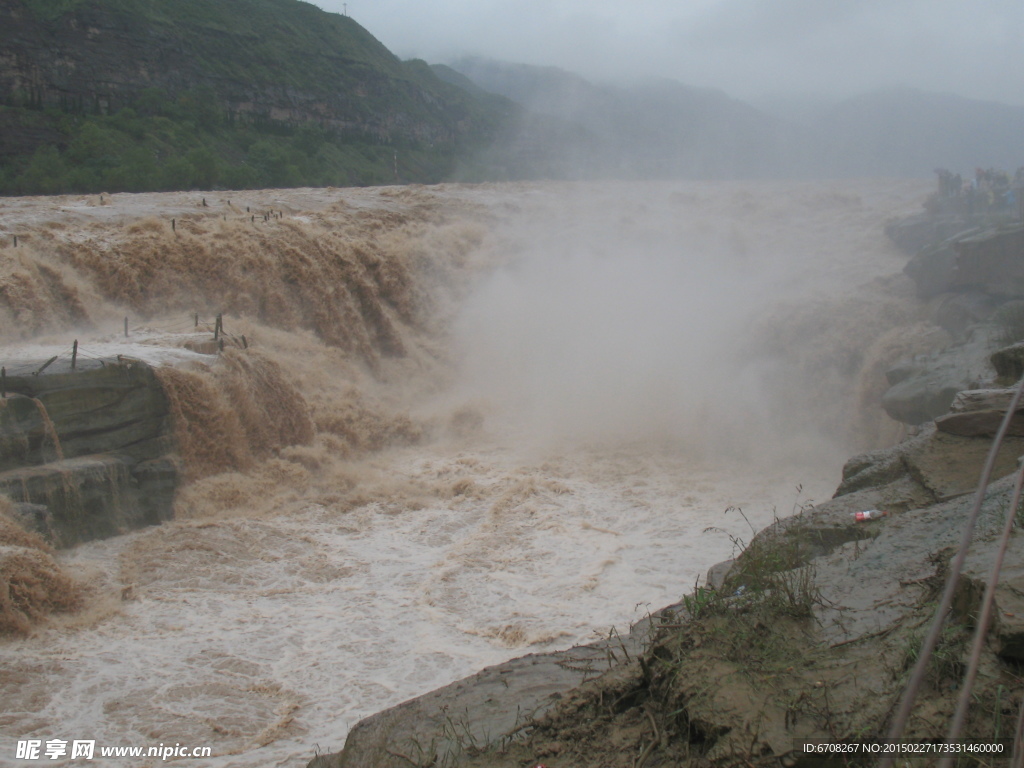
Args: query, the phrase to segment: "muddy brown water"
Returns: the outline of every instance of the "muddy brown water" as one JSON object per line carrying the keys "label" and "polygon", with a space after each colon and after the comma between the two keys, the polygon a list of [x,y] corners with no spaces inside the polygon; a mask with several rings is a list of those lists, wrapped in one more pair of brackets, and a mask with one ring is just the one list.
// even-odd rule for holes
{"label": "muddy brown water", "polygon": [[[775,517],[831,495],[848,454],[898,438],[874,401],[884,363],[931,338],[899,276],[904,260],[881,232],[886,218],[916,211],[929,190],[926,181],[532,184],[145,195],[0,200],[0,225],[21,244],[1,249],[7,357],[44,359],[76,337],[87,354],[127,354],[175,368],[208,410],[193,439],[221,428],[226,438],[193,463],[192,481],[179,495],[175,522],[58,553],[64,572],[89,585],[85,607],[0,642],[1,764],[12,764],[17,739],[93,739],[104,746],[209,745],[215,757],[182,761],[194,766],[302,766],[316,750],[337,750],[358,719],[511,657],[590,641],[679,599],[707,569]],[[283,379],[252,363],[244,371],[179,347],[194,311],[211,318],[217,311]],[[287,446],[302,433],[283,401],[312,425],[309,445]],[[251,221],[252,210],[284,212],[261,225]],[[120,330],[124,315],[133,318],[130,339]]]}

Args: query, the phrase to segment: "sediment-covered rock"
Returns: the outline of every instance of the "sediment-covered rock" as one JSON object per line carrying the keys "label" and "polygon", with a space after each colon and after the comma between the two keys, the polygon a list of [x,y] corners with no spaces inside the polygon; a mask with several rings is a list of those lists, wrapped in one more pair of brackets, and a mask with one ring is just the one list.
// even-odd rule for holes
{"label": "sediment-covered rock", "polygon": [[944,293],[937,296],[929,304],[930,314],[932,322],[948,332],[955,339],[963,341],[969,338],[971,329],[978,324],[988,322],[1003,302],[1001,299],[980,291],[964,291],[952,293]]}
{"label": "sediment-covered rock", "polygon": [[[904,272],[914,281],[918,298],[929,299],[949,291],[953,283],[956,266],[956,253],[953,244],[955,240],[951,239],[943,242],[922,247],[920,251],[914,255],[904,268]],[[968,233],[975,233],[977,229],[970,229]]]}
{"label": "sediment-covered rock", "polygon": [[[955,398],[948,414],[935,418],[936,429],[951,434],[970,437],[992,437],[997,434],[1015,394],[1015,389],[980,389],[960,392]],[[1007,427],[1007,434],[1013,436],[1024,436],[1024,401],[1016,410]]]}
{"label": "sediment-covered rock", "polygon": [[887,237],[904,252],[912,256],[916,254],[923,248],[935,243],[944,241],[966,228],[963,220],[959,215],[936,216],[924,211],[917,214],[893,221],[887,224],[884,231]]}

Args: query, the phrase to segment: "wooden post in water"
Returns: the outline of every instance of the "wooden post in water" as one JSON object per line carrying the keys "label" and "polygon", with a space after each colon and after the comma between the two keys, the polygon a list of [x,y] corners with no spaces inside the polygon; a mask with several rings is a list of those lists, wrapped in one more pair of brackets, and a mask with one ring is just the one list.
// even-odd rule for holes
{"label": "wooden post in water", "polygon": [[76,338],[73,342],[71,362],[71,369],[72,371],[76,370],[77,359],[78,349],[78,341]]}
{"label": "wooden post in water", "polygon": [[16,249],[18,246],[18,239],[17,235],[13,235],[13,245]]}
{"label": "wooden post in water", "polygon": [[248,347],[246,336],[243,334],[241,338],[243,345],[243,349],[247,349]]}
{"label": "wooden post in water", "polygon": [[218,313],[215,321],[214,338],[215,340],[219,339],[221,334],[223,331],[222,314]]}
{"label": "wooden post in water", "polygon": [[198,326],[198,319],[199,321],[198,313],[194,313],[194,327],[197,328]]}
{"label": "wooden post in water", "polygon": [[0,397],[6,398],[6,367],[0,367]]}
{"label": "wooden post in water", "polygon": [[176,219],[172,218],[172,231],[176,232]]}
{"label": "wooden post in water", "polygon": [[128,318],[129,317],[125,316],[124,321],[124,334],[125,338],[128,338],[129,334],[128,329]]}
{"label": "wooden post in water", "polygon": [[52,357],[37,370],[32,374],[37,376],[40,374],[55,361],[59,358],[57,355]]}

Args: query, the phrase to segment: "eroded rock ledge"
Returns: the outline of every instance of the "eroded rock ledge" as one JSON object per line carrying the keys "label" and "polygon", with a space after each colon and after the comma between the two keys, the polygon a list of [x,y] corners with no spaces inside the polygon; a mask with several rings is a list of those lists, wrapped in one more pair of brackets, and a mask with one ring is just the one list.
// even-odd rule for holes
{"label": "eroded rock ledge", "polygon": [[55,364],[40,373],[34,363],[9,365],[8,370],[35,370],[6,377],[6,396],[0,399],[0,492],[15,501],[15,511],[24,527],[37,532],[57,547],[65,547],[93,539],[106,537],[169,519],[178,479],[178,466],[172,454],[168,400],[152,368],[143,361],[113,358],[101,361],[80,361],[75,370]]}

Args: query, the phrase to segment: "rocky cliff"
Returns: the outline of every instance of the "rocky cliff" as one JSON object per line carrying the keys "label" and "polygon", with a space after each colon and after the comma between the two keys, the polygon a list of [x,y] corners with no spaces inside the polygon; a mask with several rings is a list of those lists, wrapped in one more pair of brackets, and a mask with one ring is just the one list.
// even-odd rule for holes
{"label": "rocky cliff", "polygon": [[300,0],[237,0],[162,2],[155,0],[104,0],[98,1],[0,0],[0,193],[31,194],[77,191],[148,191],[158,189],[340,186],[442,180],[459,168],[478,170],[479,154],[520,111],[501,97],[478,98],[437,77],[423,61],[400,61],[350,17],[328,13]]}
{"label": "rocky cliff", "polygon": [[136,105],[146,89],[159,89],[172,98],[189,89],[208,89],[216,103],[199,106],[221,108],[245,121],[312,122],[351,133],[366,134],[388,141],[450,142],[478,128],[473,100],[456,88],[438,80],[427,68],[401,62],[350,17],[327,13],[299,0],[223,0],[217,3],[193,2],[160,3],[149,0],[49,3],[38,0],[3,0],[0,6],[0,101],[13,106],[56,107],[69,112],[113,113],[123,107]]}

